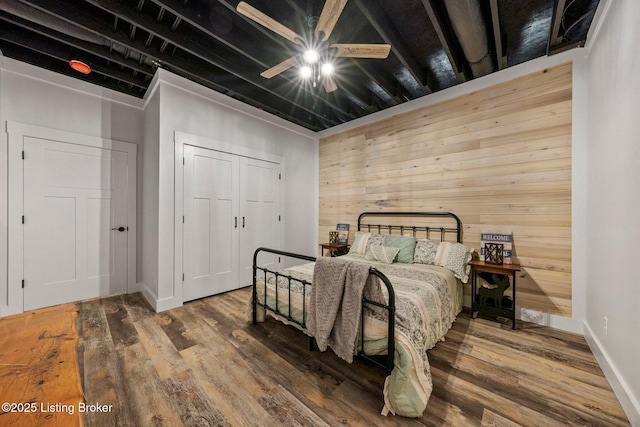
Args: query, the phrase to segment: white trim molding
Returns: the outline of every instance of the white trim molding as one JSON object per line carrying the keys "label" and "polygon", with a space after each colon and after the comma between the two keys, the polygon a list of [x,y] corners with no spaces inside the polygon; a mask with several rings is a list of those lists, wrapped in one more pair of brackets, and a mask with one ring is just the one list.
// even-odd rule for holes
{"label": "white trim molding", "polygon": [[584,326],[584,336],[592,352],[609,383],[613,391],[632,426],[640,426],[640,403],[633,394],[629,386],[622,376],[605,349],[595,335],[587,323],[585,321]]}

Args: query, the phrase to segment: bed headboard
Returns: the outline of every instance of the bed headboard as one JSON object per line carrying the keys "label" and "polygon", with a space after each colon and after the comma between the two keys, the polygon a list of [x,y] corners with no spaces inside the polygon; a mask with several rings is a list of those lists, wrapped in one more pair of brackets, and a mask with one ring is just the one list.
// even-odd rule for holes
{"label": "bed headboard", "polygon": [[364,212],[359,215],[358,220],[358,231],[376,232],[380,234],[389,234],[412,235],[418,238],[426,238],[434,241],[436,232],[441,241],[445,241],[450,236],[455,236],[455,241],[462,244],[462,224],[458,216],[450,212],[384,212]]}

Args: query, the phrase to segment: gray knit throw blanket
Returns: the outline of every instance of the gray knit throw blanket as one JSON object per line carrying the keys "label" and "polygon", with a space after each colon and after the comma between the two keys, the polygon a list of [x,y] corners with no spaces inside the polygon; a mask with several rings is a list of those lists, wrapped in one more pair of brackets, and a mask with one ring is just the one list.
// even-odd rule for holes
{"label": "gray knit throw blanket", "polygon": [[361,323],[362,297],[375,301],[383,301],[382,293],[377,277],[369,275],[369,265],[339,257],[319,257],[315,263],[309,310],[307,318],[307,330],[315,339],[320,350],[325,351],[329,345],[336,354],[350,364],[356,351],[356,344]]}

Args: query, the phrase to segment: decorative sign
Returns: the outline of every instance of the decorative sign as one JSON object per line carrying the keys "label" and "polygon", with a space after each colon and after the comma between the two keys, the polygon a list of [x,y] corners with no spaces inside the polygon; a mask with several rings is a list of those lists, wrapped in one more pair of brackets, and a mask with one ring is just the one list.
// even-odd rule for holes
{"label": "decorative sign", "polygon": [[481,240],[480,249],[481,247],[480,259],[486,262],[489,262],[486,255],[486,244],[502,244],[502,256],[503,260],[502,263],[507,264],[512,264],[513,235],[511,231],[481,231]]}
{"label": "decorative sign", "polygon": [[497,264],[503,264],[504,260],[503,252],[504,244],[489,243],[485,243],[484,248],[484,259],[486,263]]}

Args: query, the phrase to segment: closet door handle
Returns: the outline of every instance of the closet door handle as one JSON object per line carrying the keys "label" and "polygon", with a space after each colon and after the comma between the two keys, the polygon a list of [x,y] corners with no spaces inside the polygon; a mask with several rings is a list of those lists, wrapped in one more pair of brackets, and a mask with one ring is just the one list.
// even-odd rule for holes
{"label": "closet door handle", "polygon": [[234,224],[235,222],[234,228],[236,228],[237,230],[238,226],[238,217],[236,217],[238,216],[234,217]]}
{"label": "closet door handle", "polygon": [[243,215],[242,220],[242,228],[245,228],[245,218]]}

